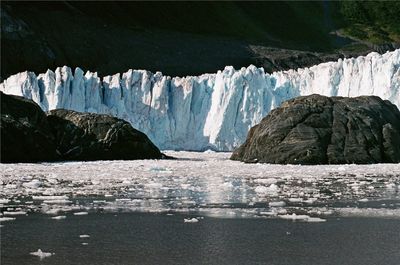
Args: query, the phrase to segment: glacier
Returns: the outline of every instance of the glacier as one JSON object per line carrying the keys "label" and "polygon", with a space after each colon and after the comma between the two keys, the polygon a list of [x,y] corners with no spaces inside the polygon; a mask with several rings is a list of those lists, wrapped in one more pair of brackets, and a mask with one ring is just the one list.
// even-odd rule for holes
{"label": "glacier", "polygon": [[230,66],[214,74],[205,74],[198,76],[174,77],[166,76],[159,72],[154,73],[144,70],[130,70],[124,73],[100,78],[96,72],[84,71],[79,68],[73,70],[66,66],[38,75],[32,72],[26,71],[11,76],[0,84],[0,90],[7,94],[19,95],[33,100],[45,111],[61,108],[84,112],[108,114],[127,120],[136,128],[145,133],[161,149],[203,151],[209,149],[219,151],[231,151],[244,141],[250,128],[256,124],[273,109],[279,106],[283,101],[302,95],[319,94],[327,96],[344,96],[351,97],[363,95],[375,95],[388,100],[400,108],[400,49],[383,54],[373,53],[355,58],[341,59],[335,62],[329,62],[302,69],[275,72],[271,74],[266,73],[263,68],[251,66],[237,70]]}

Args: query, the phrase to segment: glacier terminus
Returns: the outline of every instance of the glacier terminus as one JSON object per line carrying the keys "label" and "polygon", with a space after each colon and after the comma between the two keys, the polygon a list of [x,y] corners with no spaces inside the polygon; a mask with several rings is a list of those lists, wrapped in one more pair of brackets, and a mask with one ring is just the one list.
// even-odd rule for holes
{"label": "glacier terminus", "polygon": [[129,70],[124,73],[100,78],[97,73],[87,71],[77,68],[73,71],[67,66],[57,68],[54,72],[50,70],[40,75],[27,71],[10,76],[0,84],[0,90],[7,94],[19,95],[34,100],[45,111],[62,108],[83,112],[109,114],[127,120],[137,129],[143,132],[161,149],[203,151],[209,149],[220,151],[230,151],[243,143],[250,128],[256,124],[273,109],[279,106],[282,102],[291,98],[315,93],[327,96],[342,96],[351,97],[363,95],[375,95],[388,100],[400,108],[400,49],[383,54],[373,53],[355,58],[341,59],[335,62],[330,62],[296,70],[281,71],[268,74],[261,68],[251,66],[237,70],[230,66],[214,74],[204,74],[199,76],[173,77],[166,76],[159,72],[153,73],[143,70]]}

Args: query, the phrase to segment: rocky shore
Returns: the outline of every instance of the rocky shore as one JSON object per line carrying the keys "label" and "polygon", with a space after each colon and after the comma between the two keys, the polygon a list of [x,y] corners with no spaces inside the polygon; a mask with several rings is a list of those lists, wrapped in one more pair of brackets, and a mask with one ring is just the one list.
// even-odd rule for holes
{"label": "rocky shore", "polygon": [[53,110],[46,115],[36,103],[23,97],[7,95],[1,92],[1,162],[27,162],[81,160],[85,161],[92,160],[120,160],[143,159],[158,159],[163,158],[162,153],[148,138],[145,134],[135,129],[126,121],[106,115],[83,113],[67,110]]}
{"label": "rocky shore", "polygon": [[352,98],[344,97],[327,97],[314,94],[314,95],[299,97],[285,102],[278,108],[272,111],[257,125],[250,129],[245,143],[233,152],[231,159],[247,162],[256,162],[286,164],[343,164],[354,163],[358,164],[381,163],[400,163],[400,113],[396,106],[388,101],[375,96],[364,96]]}

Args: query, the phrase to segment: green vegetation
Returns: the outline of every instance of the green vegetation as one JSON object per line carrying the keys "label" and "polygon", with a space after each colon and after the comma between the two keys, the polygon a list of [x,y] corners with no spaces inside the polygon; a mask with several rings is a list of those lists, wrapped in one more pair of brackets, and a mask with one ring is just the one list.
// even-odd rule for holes
{"label": "green vegetation", "polygon": [[345,25],[341,32],[346,35],[360,40],[370,42],[374,44],[381,44],[391,42],[400,42],[400,1],[342,1],[340,4],[340,12],[343,17]]}

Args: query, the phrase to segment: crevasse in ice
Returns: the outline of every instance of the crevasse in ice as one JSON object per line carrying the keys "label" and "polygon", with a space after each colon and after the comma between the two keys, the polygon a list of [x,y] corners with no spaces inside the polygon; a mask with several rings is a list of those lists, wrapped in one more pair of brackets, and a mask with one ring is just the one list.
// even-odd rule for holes
{"label": "crevasse in ice", "polygon": [[79,111],[110,114],[129,121],[134,127],[143,132],[161,149],[188,150],[202,151],[208,149],[227,151],[234,149],[245,140],[248,130],[262,119],[272,109],[280,105],[283,101],[298,96],[316,93],[328,96],[344,96],[375,95],[389,100],[400,108],[400,49],[382,54],[372,53],[362,57],[345,59],[321,64],[307,68],[270,73],[265,73],[263,68],[251,66],[237,70],[229,66],[215,74],[204,74],[200,76],[174,77],[165,76],[159,72],[153,73],[143,70],[130,70],[125,73],[101,78],[95,73],[89,71],[85,73],[79,68],[72,72],[71,68],[64,66],[37,76],[32,72],[22,72],[9,77],[0,86],[0,90],[8,94],[20,95],[36,101],[44,111],[61,108]]}

